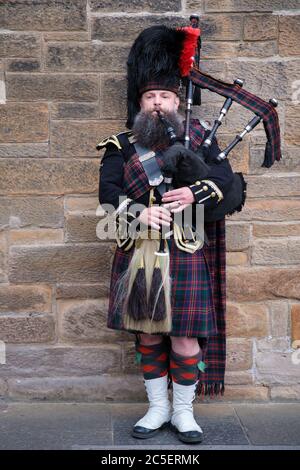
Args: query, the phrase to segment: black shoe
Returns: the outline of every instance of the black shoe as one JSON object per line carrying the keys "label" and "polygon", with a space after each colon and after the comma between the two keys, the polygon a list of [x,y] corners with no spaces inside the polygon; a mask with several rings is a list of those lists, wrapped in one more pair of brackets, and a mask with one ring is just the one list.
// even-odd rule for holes
{"label": "black shoe", "polygon": [[155,429],[150,429],[140,426],[135,426],[132,431],[131,434],[132,437],[142,439],[147,439],[152,437],[158,433],[159,431],[164,429],[169,426],[170,423],[168,422],[164,422],[159,428]]}
{"label": "black shoe", "polygon": [[170,424],[170,429],[177,434],[177,436],[182,442],[187,443],[199,443],[203,441],[203,433],[198,431],[194,431],[180,432],[174,425]]}

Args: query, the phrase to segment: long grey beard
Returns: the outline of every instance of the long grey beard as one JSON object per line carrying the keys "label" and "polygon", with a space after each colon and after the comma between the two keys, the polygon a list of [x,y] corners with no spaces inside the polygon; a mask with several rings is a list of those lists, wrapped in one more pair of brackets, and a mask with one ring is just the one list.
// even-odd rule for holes
{"label": "long grey beard", "polygon": [[[154,149],[160,147],[169,146],[170,140],[164,125],[160,120],[157,115],[152,115],[152,113],[140,111],[136,116],[132,130],[139,144],[144,147]],[[164,116],[169,122],[173,128],[177,137],[182,137],[184,130],[181,117],[177,112],[172,112],[168,113],[164,113]]]}

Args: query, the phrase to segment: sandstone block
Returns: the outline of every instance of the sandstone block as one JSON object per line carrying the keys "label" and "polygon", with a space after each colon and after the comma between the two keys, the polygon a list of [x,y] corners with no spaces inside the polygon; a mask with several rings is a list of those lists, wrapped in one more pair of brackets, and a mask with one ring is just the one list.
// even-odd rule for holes
{"label": "sandstone block", "polygon": [[99,82],[97,74],[81,74],[45,73],[41,74],[27,73],[7,73],[7,99],[14,101],[39,101],[43,100],[50,101],[59,101],[92,102],[97,101],[99,94]]}
{"label": "sandstone block", "polygon": [[32,230],[28,229],[29,230],[10,230],[9,235],[9,241],[10,245],[30,245],[34,244],[38,245],[60,243],[62,243],[64,238],[64,234],[62,229],[36,229]]}
{"label": "sandstone block", "polygon": [[78,31],[53,31],[49,32],[47,31],[42,34],[44,41],[46,42],[53,41],[51,42],[58,41],[85,41],[85,42],[89,40],[89,34],[88,32]]}
{"label": "sandstone block", "polygon": [[114,119],[126,118],[127,109],[126,108],[127,104],[126,103],[126,81],[124,77],[120,75],[108,75],[104,74],[101,79],[100,93],[101,113],[101,118],[116,118]]}
{"label": "sandstone block", "polygon": [[239,59],[241,60],[235,60],[227,61],[227,67],[228,69],[226,77],[227,80],[232,81],[237,77],[238,77],[244,80],[244,88],[268,101],[274,94],[274,90],[276,90],[276,99],[290,99],[291,95],[289,89],[291,77],[295,75],[295,70],[290,70],[292,64],[288,64],[283,60],[276,59],[265,61],[245,60]]}
{"label": "sandstone block", "polygon": [[291,197],[300,195],[300,176],[293,175],[289,176],[285,176],[283,175],[279,176],[275,176],[271,175],[257,176],[247,176],[247,197],[251,198],[274,197]]}
{"label": "sandstone block", "polygon": [[238,224],[229,222],[226,226],[226,246],[227,250],[232,251],[241,251],[246,249],[249,247],[250,239],[250,226],[247,224]]}
{"label": "sandstone block", "polygon": [[5,143],[0,145],[0,157],[18,157],[16,158],[36,157],[41,158],[49,156],[49,143],[25,143],[17,144],[9,143]]}
{"label": "sandstone block", "polygon": [[219,59],[229,58],[237,55],[239,46],[237,42],[213,41],[205,41],[201,50],[201,59],[212,59],[214,58]]}
{"label": "sandstone block", "polygon": [[53,103],[51,107],[51,116],[53,120],[58,119],[95,119],[99,118],[99,103]]}
{"label": "sandstone block", "polygon": [[296,264],[300,262],[300,237],[288,237],[287,239],[271,240],[258,239],[254,241],[252,252],[252,264],[263,265],[278,265],[282,264],[285,265]]}
{"label": "sandstone block", "polygon": [[269,337],[261,339],[257,339],[256,342],[257,350],[261,352],[269,353],[270,351],[273,352],[288,352],[290,349],[290,339],[286,337],[281,338],[269,336]]}
{"label": "sandstone block", "polygon": [[48,108],[47,104],[35,103],[26,104],[20,103],[8,103],[4,105],[0,105],[0,119],[1,123],[0,134],[0,142],[40,142],[48,140]]}
{"label": "sandstone block", "polygon": [[102,343],[113,342],[118,340],[118,332],[107,328],[106,326],[108,305],[107,300],[102,299],[90,300],[62,301],[59,302],[59,335],[62,340],[71,341],[75,343],[87,343],[89,344],[93,342]]}
{"label": "sandstone block", "polygon": [[151,26],[164,24],[167,26],[178,26],[185,23],[186,21],[183,17],[170,15],[166,16],[147,15],[145,16],[138,16],[138,22],[135,16],[117,16],[108,17],[110,16],[93,17],[91,22],[92,34],[92,40],[98,40],[110,42],[115,41],[115,36],[117,30],[118,32],[118,42],[125,42],[129,43],[135,39],[140,32],[146,28]]}
{"label": "sandstone block", "polygon": [[268,316],[268,308],[263,304],[254,303],[248,304],[243,304],[238,305],[230,304],[227,307],[227,334],[232,337],[262,337],[267,336],[269,331]]}
{"label": "sandstone block", "polygon": [[291,335],[292,341],[295,341],[300,340],[300,305],[298,304],[293,304],[291,310]]}
{"label": "sandstone block", "polygon": [[123,347],[123,355],[122,359],[123,367],[123,372],[127,374],[141,374],[142,372],[141,368],[141,364],[138,364],[136,360],[136,353],[134,341],[133,339],[131,342],[124,342]]}
{"label": "sandstone block", "polygon": [[99,299],[97,298],[107,297],[109,294],[109,287],[108,283],[86,284],[76,284],[58,284],[56,288],[56,299],[83,299],[94,298]]}
{"label": "sandstone block", "polygon": [[226,255],[226,262],[228,266],[234,266],[243,265],[247,265],[248,263],[248,255],[247,253],[239,252],[227,252]]}
{"label": "sandstone block", "polygon": [[155,12],[159,13],[163,11],[171,11],[173,12],[181,10],[181,0],[166,0],[161,4],[154,2],[150,2],[147,0],[132,0],[130,3],[126,0],[105,0],[100,2],[97,0],[91,0],[90,5],[92,12],[106,13],[117,12],[134,12],[132,13],[141,12]]}
{"label": "sandstone block", "polygon": [[278,17],[274,15],[266,14],[261,14],[259,15],[251,15],[245,16],[244,21],[244,39],[254,41],[258,39],[263,40],[277,39],[278,35]]}
{"label": "sandstone block", "polygon": [[[50,71],[65,72],[73,71],[76,72],[93,72],[97,71],[102,72],[125,72],[126,68],[126,62],[130,47],[126,44],[114,44],[113,42],[109,44],[104,44],[101,42],[77,42],[62,41],[58,42],[48,42],[46,52],[46,70]],[[104,22],[111,21],[111,18],[103,17]],[[101,37],[95,37],[101,41],[106,41]],[[117,40],[122,41],[121,37]]]}
{"label": "sandstone block", "polygon": [[[206,5],[206,11],[218,12],[231,11],[267,11],[271,12],[274,10],[289,10],[298,9],[299,5],[298,0],[266,0],[262,3],[261,0],[210,0]],[[189,2],[195,3],[195,0],[188,0],[187,6],[191,3]]]}
{"label": "sandstone block", "polygon": [[209,39],[220,40],[237,40],[242,39],[243,29],[243,19],[242,15],[236,14],[229,14],[225,15],[219,14],[221,15],[205,15],[201,16],[200,22],[200,26],[204,35]]}
{"label": "sandstone block", "polygon": [[271,300],[278,298],[291,298],[300,299],[299,289],[300,275],[300,270],[292,268],[282,269],[273,267],[271,268],[246,268],[240,269],[232,267],[228,269],[227,280],[227,299],[235,302]]}
{"label": "sandstone block", "polygon": [[250,371],[226,371],[225,374],[225,386],[232,385],[250,385],[253,383],[253,379],[252,372]]}
{"label": "sandstone block", "polygon": [[259,238],[277,237],[300,236],[300,223],[288,222],[290,223],[273,223],[275,224],[269,223],[253,223],[253,236]]}
{"label": "sandstone block", "polygon": [[65,243],[82,242],[96,242],[98,239],[96,235],[96,228],[99,218],[92,212],[79,214],[70,214],[66,216],[65,223]]}
{"label": "sandstone block", "polygon": [[33,315],[19,316],[13,315],[5,316],[1,315],[0,320],[1,340],[7,343],[46,343],[55,340],[55,321],[53,316],[47,315]]}
{"label": "sandstone block", "polygon": [[110,275],[112,251],[107,243],[99,244],[93,245],[56,245],[45,247],[22,247],[16,246],[11,248],[10,263],[10,282],[48,282],[53,283],[58,282],[62,283],[79,282],[96,282],[108,280]]}
{"label": "sandstone block", "polygon": [[[273,166],[267,170],[270,174],[278,172],[282,173],[287,172],[296,172],[300,170],[300,164],[299,160],[300,152],[299,148],[295,146],[282,146],[282,152],[283,158],[279,161],[274,162]],[[262,146],[254,147],[250,146],[250,158],[249,162],[250,166],[250,174],[256,175],[265,174],[265,168],[261,167],[264,157],[265,148]]]}
{"label": "sandstone block", "polygon": [[300,201],[295,199],[287,200],[279,199],[275,198],[271,199],[264,198],[266,199],[249,200],[247,199],[242,211],[231,216],[231,220],[244,220],[272,222],[284,222],[297,220],[300,209]]}
{"label": "sandstone block", "polygon": [[285,337],[288,335],[289,319],[289,307],[287,301],[281,301],[277,302],[273,301],[269,303],[270,312],[271,328],[271,335],[274,337]]}
{"label": "sandstone block", "polygon": [[[51,155],[54,157],[81,157],[99,157],[99,151],[96,150],[96,145],[104,138],[122,131],[125,130],[125,125],[120,121],[109,120],[103,121],[83,120],[77,121],[53,121],[51,129]],[[98,172],[96,172],[97,178],[98,176]]]}
{"label": "sandstone block", "polygon": [[24,377],[30,378],[35,377],[50,377],[54,378],[59,377],[64,377],[67,371],[69,376],[80,377],[114,373],[120,373],[121,361],[121,354],[120,347],[116,345],[109,345],[105,344],[97,347],[93,346],[85,347],[52,346],[38,345],[35,346],[7,345],[7,360],[5,365],[1,365],[1,372],[2,376],[7,378]]}
{"label": "sandstone block", "polygon": [[285,56],[300,56],[300,29],[299,25],[300,17],[299,15],[288,16],[279,16],[279,51],[280,55]]}
{"label": "sandstone block", "polygon": [[282,401],[286,400],[288,401],[295,400],[299,401],[300,397],[300,385],[290,385],[288,386],[271,386],[271,399],[274,400]]}
{"label": "sandstone block", "polygon": [[299,132],[300,120],[299,116],[300,112],[300,105],[296,105],[294,106],[288,106],[286,110],[285,131],[285,142],[289,145],[294,145],[296,146],[300,144],[300,130]]}
{"label": "sandstone block", "polygon": [[257,352],[255,360],[256,364],[256,369],[257,379],[264,384],[280,384],[285,385],[286,383],[293,384],[299,383],[300,379],[300,369],[299,364],[293,364],[293,354],[297,353],[297,351],[291,352],[269,352]]}
{"label": "sandstone block", "polygon": [[7,396],[8,390],[7,382],[4,380],[0,379],[0,397],[3,398]]}
{"label": "sandstone block", "polygon": [[48,31],[53,30],[82,30],[86,29],[86,0],[74,0],[70,2],[66,0],[58,1],[39,0],[38,4],[35,0],[29,0],[25,2],[22,0],[8,0],[1,4],[0,27],[12,30],[44,30]]}
{"label": "sandstone block", "polygon": [[93,196],[66,196],[65,199],[65,209],[66,213],[82,213],[88,211],[92,212],[95,214],[97,208],[99,204],[98,198],[97,196],[91,197]]}
{"label": "sandstone block", "polygon": [[278,45],[276,40],[269,40],[267,41],[243,41],[237,46],[237,50],[236,55],[239,57],[260,58],[266,57],[270,57],[274,56],[278,54]]}
{"label": "sandstone block", "polygon": [[85,193],[92,193],[98,190],[99,166],[98,162],[89,159],[73,160],[71,165],[69,159],[47,159],[43,160],[37,159],[23,159],[19,160],[13,159],[0,159],[0,185],[2,194],[10,195],[23,194],[39,194],[43,195],[50,194]]}
{"label": "sandstone block", "polygon": [[1,198],[0,211],[0,227],[3,229],[8,227],[13,228],[18,228],[25,227],[29,225],[41,226],[49,228],[58,228],[63,227],[64,220],[63,199],[58,197],[31,197],[29,196],[25,198]]}
{"label": "sandstone block", "polygon": [[225,389],[225,394],[222,400],[234,401],[259,402],[264,402],[269,400],[269,388],[265,386],[261,386],[255,385],[252,386],[248,385],[228,385]]}
{"label": "sandstone block", "polygon": [[227,358],[226,363],[229,371],[246,370],[252,368],[252,341],[248,339],[238,338],[229,338],[227,342]]}
{"label": "sandstone block", "polygon": [[12,378],[8,380],[9,397],[20,399],[65,401],[70,400],[79,401],[122,402],[125,400],[130,402],[145,401],[145,390],[143,382],[140,375],[131,375],[109,374],[97,375],[93,376],[77,377],[47,377],[40,378],[36,377],[30,378]]}
{"label": "sandstone block", "polygon": [[51,288],[44,286],[8,285],[4,286],[0,286],[0,312],[3,313],[40,313],[51,312]]}
{"label": "sandstone block", "polygon": [[26,33],[18,33],[10,31],[8,32],[0,32],[0,57],[14,57],[31,58],[40,56],[40,38],[38,34]]}
{"label": "sandstone block", "polygon": [[12,60],[7,60],[7,72],[36,72],[40,71],[41,67],[41,65],[40,61],[33,59],[10,59]]}

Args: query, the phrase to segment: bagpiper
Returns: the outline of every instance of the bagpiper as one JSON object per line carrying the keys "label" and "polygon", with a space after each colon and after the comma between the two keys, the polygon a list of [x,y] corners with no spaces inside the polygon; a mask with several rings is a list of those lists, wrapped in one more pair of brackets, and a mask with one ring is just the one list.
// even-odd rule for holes
{"label": "bagpiper", "polygon": [[[127,60],[127,130],[98,142],[97,149],[106,149],[100,165],[99,200],[101,205],[115,222],[116,247],[112,266],[107,326],[112,329],[128,331],[134,335],[137,359],[141,364],[145,386],[150,406],[147,412],[132,428],[132,437],[144,439],[150,438],[169,425],[183,443],[195,443],[203,441],[203,433],[193,414],[193,402],[197,394],[213,397],[224,393],[224,381],[226,353],[225,215],[242,209],[246,196],[246,183],[241,173],[234,173],[228,159],[223,156],[215,137],[205,123],[190,117],[191,94],[194,84],[208,88],[211,77],[204,75],[193,64],[195,49],[199,43],[199,33],[193,28],[169,28],[165,26],[154,26],[142,31],[134,42]],[[183,85],[190,89],[185,120],[179,109]],[[228,95],[240,93],[241,82],[228,89]],[[173,391],[172,406],[169,400],[169,388]]]}

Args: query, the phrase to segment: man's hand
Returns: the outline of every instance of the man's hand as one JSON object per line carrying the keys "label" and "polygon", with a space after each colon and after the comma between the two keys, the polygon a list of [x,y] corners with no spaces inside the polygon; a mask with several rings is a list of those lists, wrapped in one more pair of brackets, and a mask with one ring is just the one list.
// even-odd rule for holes
{"label": "man's hand", "polygon": [[160,224],[165,226],[170,227],[170,223],[172,219],[170,212],[167,208],[160,206],[151,206],[143,210],[138,218],[143,224],[148,225],[155,229],[160,230]]}
{"label": "man's hand", "polygon": [[[162,197],[163,207],[169,210],[174,213],[180,212],[190,205],[191,203],[195,202],[195,199],[193,193],[189,187],[183,187],[166,192]],[[179,205],[178,200],[180,203]]]}

